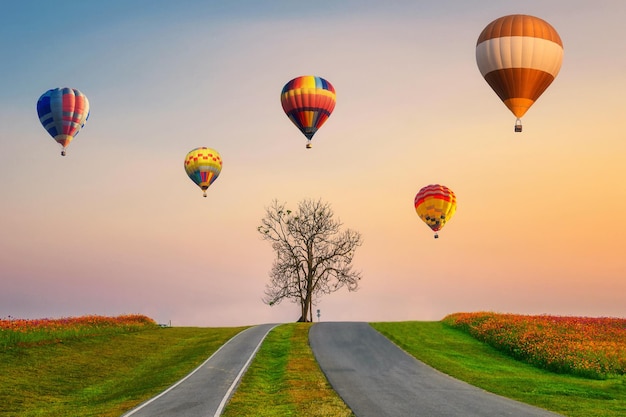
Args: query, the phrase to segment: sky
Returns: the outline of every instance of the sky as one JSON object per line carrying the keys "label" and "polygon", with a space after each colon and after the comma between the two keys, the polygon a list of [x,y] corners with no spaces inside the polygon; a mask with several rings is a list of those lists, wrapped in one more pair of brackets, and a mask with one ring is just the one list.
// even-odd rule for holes
{"label": "sky", "polygon": [[[3,4],[0,25],[0,317],[30,318],[138,314],[178,326],[235,326],[296,321],[300,306],[287,300],[271,307],[261,302],[275,255],[269,243],[262,240],[256,229],[274,198],[294,208],[305,198],[327,201],[344,227],[361,232],[363,244],[355,253],[354,268],[363,274],[358,292],[339,291],[318,300],[321,321],[379,321],[438,320],[455,312],[492,311],[504,313],[626,317],[626,145],[623,115],[626,92],[626,46],[623,29],[626,5],[622,0],[426,1],[320,0],[315,2],[231,0],[227,1],[112,0],[105,2],[25,0]],[[482,78],[475,62],[475,43],[482,29],[495,18],[516,13],[535,15],[554,25],[564,43],[564,61],[558,77],[523,118],[524,132],[514,133],[514,117]],[[279,97],[284,83],[299,75],[318,75],[330,81],[338,92],[335,111],[313,139],[313,149],[305,149],[306,139],[283,113]],[[76,87],[90,99],[91,116],[64,156],[36,118],[36,101],[46,90],[58,87]],[[457,212],[436,239],[416,215],[412,201],[420,188],[435,183],[447,185],[458,196]],[[205,199],[183,170],[184,155],[200,145],[218,149],[224,161],[222,172]]]}

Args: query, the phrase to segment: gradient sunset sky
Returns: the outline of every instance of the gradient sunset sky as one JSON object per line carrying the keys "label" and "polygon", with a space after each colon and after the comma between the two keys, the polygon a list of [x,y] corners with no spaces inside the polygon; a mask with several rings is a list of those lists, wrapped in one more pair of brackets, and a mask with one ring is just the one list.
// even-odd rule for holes
{"label": "gradient sunset sky", "polygon": [[[269,244],[261,240],[256,228],[274,198],[294,208],[305,197],[329,202],[344,226],[361,232],[365,243],[357,250],[354,265],[364,275],[358,292],[339,291],[320,300],[321,319],[357,321],[437,320],[453,312],[476,311],[626,317],[626,101],[626,1],[544,1],[265,1],[112,0],[104,1],[5,1],[0,14],[0,284],[0,317],[30,318],[138,313],[175,325],[226,326],[295,321],[299,306],[288,301],[270,308],[261,301],[275,254]],[[560,75],[523,118],[524,133],[513,133],[515,119],[483,79],[474,61],[476,41],[483,28],[495,18],[514,13],[531,14],[547,21],[561,34],[565,53]],[[338,94],[335,111],[313,139],[313,149],[305,149],[306,140],[284,114],[278,97],[285,82],[299,75],[318,75],[332,82]],[[64,157],[37,119],[36,102],[41,94],[54,87],[76,87],[90,99],[91,117]],[[413,198],[421,186],[442,183],[457,193],[458,211],[436,239],[414,212]],[[183,171],[185,153],[201,145],[218,149],[224,161],[222,173],[205,198]]]}

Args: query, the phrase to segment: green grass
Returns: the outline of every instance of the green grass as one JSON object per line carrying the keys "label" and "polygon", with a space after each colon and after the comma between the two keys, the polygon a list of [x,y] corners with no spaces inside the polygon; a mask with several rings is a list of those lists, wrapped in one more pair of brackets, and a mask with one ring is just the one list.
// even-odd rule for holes
{"label": "green grass", "polygon": [[224,417],[260,416],[267,417],[303,416],[310,417],[346,417],[354,415],[333,390],[317,364],[308,343],[308,332],[312,323],[293,323],[279,326],[269,333],[237,389],[223,413]]}
{"label": "green grass", "polygon": [[[64,416],[101,417],[117,417],[167,388],[199,365],[225,342],[245,327],[235,328],[159,328],[124,334],[90,337],[0,350],[0,417]],[[451,328],[440,322],[394,322],[371,324],[378,330],[416,358],[452,376],[492,392],[573,417],[614,417],[626,415],[626,376],[612,376],[603,381],[552,373],[515,360],[462,332]],[[309,323],[294,323],[277,327],[269,334],[225,411],[225,416],[290,416],[323,417],[352,416],[351,412],[331,388],[315,361],[308,344]]]}
{"label": "green grass", "polygon": [[617,417],[626,416],[626,376],[609,377],[605,380],[596,380],[568,375],[552,373],[515,360],[462,332],[451,328],[440,322],[395,322],[391,323],[372,323],[372,326],[416,358],[445,373],[488,391],[572,417]]}
{"label": "green grass", "polygon": [[86,316],[52,319],[18,319],[12,318],[0,319],[0,351],[15,348],[57,343],[61,341],[77,340],[97,336],[111,336],[115,334],[124,334],[136,331],[141,331],[159,326],[150,318],[143,315],[122,315],[113,317],[90,315]]}
{"label": "green grass", "polygon": [[577,375],[586,378],[603,379],[611,375],[626,375],[626,319],[599,317],[601,318],[563,316],[504,314],[489,312],[454,313],[445,317],[442,322],[450,327],[460,330],[510,356],[539,368],[558,373]]}
{"label": "green grass", "polygon": [[142,402],[159,393],[187,374],[205,360],[225,342],[244,328],[157,328],[125,334],[91,337],[33,346],[0,350],[0,416],[5,417],[62,417],[74,416],[89,417],[118,417]]}

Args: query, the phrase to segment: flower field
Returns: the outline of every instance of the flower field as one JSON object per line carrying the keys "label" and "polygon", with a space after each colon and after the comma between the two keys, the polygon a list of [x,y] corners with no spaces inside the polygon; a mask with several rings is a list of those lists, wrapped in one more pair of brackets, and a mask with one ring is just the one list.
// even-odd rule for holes
{"label": "flower field", "polygon": [[610,375],[626,375],[626,319],[555,316],[544,315],[536,316],[477,312],[475,313],[458,313],[447,316],[442,321],[448,325],[466,332],[476,338],[513,357],[527,362],[535,366],[555,372],[566,373],[593,378],[605,378]]}
{"label": "flower field", "polygon": [[41,319],[20,319],[9,317],[5,319],[0,319],[0,350],[18,347],[26,347],[50,343],[61,343],[67,340],[139,331],[148,328],[153,328],[158,325],[151,319],[142,315],[124,315],[113,317],[90,315],[86,316],[54,319],[45,318]]}

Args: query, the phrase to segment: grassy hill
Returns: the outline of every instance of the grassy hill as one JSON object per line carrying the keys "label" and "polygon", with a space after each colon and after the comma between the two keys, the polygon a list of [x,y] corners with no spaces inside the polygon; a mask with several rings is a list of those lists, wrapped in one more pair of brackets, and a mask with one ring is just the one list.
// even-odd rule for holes
{"label": "grassy hill", "polygon": [[[226,341],[244,328],[162,328],[148,324],[145,328],[119,333],[103,332],[12,346],[4,345],[0,350],[0,417],[59,416],[118,416],[165,389],[199,365]],[[578,376],[553,373],[516,360],[467,334],[441,322],[372,323],[378,330],[415,357],[448,374],[490,391],[573,417],[614,417],[626,415],[626,376],[610,375],[603,379],[590,379]],[[348,416],[352,415],[327,383],[314,360],[307,342],[309,323],[295,323],[279,326],[269,334],[225,411],[225,416]]]}
{"label": "grassy hill", "polygon": [[5,417],[62,417],[118,417],[131,408],[165,389],[194,369],[223,344],[244,328],[160,328],[155,325],[144,329],[121,333],[109,333],[105,331],[88,336],[60,338],[29,344],[0,348],[0,416]]}

